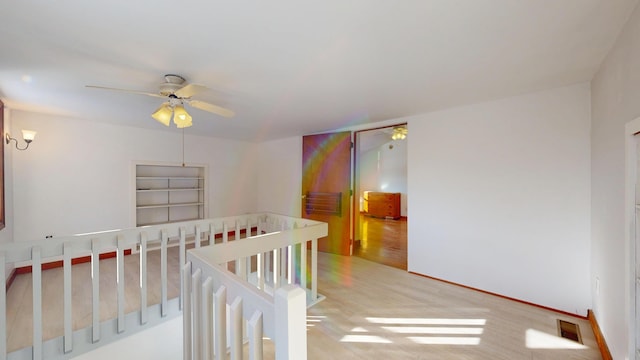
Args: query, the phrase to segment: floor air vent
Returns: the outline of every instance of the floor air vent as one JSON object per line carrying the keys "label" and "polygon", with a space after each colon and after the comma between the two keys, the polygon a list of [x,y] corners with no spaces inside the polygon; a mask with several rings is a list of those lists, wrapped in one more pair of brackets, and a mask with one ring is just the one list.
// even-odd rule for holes
{"label": "floor air vent", "polygon": [[578,325],[570,322],[558,319],[557,323],[558,325],[558,332],[560,337],[568,339],[582,344],[582,340],[579,327]]}

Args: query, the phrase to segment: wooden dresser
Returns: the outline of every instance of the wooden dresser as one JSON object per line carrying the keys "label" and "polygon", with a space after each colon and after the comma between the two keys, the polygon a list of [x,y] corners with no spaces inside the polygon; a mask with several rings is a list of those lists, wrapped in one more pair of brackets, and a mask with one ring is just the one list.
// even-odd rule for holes
{"label": "wooden dresser", "polygon": [[377,217],[397,219],[401,217],[401,193],[392,193],[380,192],[364,191],[364,210],[367,215]]}

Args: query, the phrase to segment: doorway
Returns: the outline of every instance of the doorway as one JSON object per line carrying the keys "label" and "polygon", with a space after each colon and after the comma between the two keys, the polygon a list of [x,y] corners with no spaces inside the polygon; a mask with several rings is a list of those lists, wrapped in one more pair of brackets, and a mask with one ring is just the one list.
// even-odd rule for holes
{"label": "doorway", "polygon": [[384,127],[357,131],[354,137],[354,195],[353,199],[354,243],[353,255],[386,265],[407,270],[407,224],[408,220],[407,205],[408,200],[407,177],[407,150],[408,132],[407,123]]}

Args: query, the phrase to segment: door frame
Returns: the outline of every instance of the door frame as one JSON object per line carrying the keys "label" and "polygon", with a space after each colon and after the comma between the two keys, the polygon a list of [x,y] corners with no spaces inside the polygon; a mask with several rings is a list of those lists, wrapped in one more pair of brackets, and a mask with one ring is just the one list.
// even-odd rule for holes
{"label": "door frame", "polygon": [[640,271],[636,270],[640,264],[638,257],[636,253],[640,246],[636,237],[636,196],[635,191],[638,178],[638,157],[637,150],[640,143],[640,135],[635,135],[640,133],[640,118],[636,118],[625,125],[625,145],[626,153],[625,160],[626,164],[625,185],[625,235],[628,258],[627,262],[628,266],[627,271],[628,276],[627,287],[627,291],[629,302],[628,312],[630,321],[628,325],[628,347],[629,359],[637,359],[636,349],[640,348],[640,343],[637,338],[640,330],[640,323],[636,309],[636,303],[640,300],[637,296],[638,289],[636,287],[640,286],[636,281],[636,278],[640,277]]}
{"label": "door frame", "polygon": [[353,131],[352,140],[353,144],[352,153],[352,183],[351,224],[351,255],[353,255],[355,242],[357,240],[356,236],[358,231],[360,206],[359,201],[359,188],[360,172],[358,166],[358,135],[363,132],[397,127],[398,126],[406,126],[408,129],[408,122],[405,121],[400,123],[392,124]]}

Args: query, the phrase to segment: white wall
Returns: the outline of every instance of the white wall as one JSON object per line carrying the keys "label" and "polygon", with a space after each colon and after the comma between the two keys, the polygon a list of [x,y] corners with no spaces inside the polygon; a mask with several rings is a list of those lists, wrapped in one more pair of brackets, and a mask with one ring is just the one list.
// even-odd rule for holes
{"label": "white wall", "polygon": [[[409,118],[410,138],[408,142],[408,190],[411,194],[409,230],[409,270],[433,276],[570,312],[586,315],[586,309],[591,307],[589,276],[590,272],[590,127],[589,84],[571,86]],[[283,179],[285,186],[299,186],[302,160],[293,155],[301,152],[300,138],[292,138],[260,145],[261,159],[279,159],[277,166],[261,165],[260,179]],[[260,198],[261,210],[289,209],[292,202],[290,198],[261,187]],[[396,119],[369,125],[373,128],[406,121]]]}
{"label": "white wall", "polygon": [[302,137],[294,137],[266,142],[260,144],[258,174],[257,178],[259,191],[258,206],[259,211],[268,211],[290,216],[301,216],[301,197],[302,191],[301,187],[302,163]]}
{"label": "white wall", "polygon": [[[27,151],[15,152],[13,167],[14,187],[14,233],[16,241],[41,239],[50,234],[56,236],[113,229],[133,227],[132,186],[132,161],[153,161],[180,164],[182,160],[181,131],[152,131],[131,127],[126,127],[81,120],[77,120],[19,111],[13,111],[12,133],[20,133],[20,129],[30,129],[38,132],[35,140]],[[255,174],[256,144],[215,138],[185,135],[185,159],[187,163],[207,164],[209,169],[208,180],[209,217],[239,214],[256,211],[257,181]]]}
{"label": "white wall", "polygon": [[[14,151],[17,151],[13,147],[13,142],[11,147],[4,144],[4,142],[0,146],[4,146],[4,184],[5,190],[4,194],[5,218],[5,225],[4,229],[0,230],[0,244],[13,242],[13,195],[12,191],[13,185],[13,172],[12,168]],[[5,131],[9,131],[11,124],[11,111],[5,107],[4,110],[4,127],[2,135],[4,139]],[[13,264],[6,264],[5,269],[5,273],[8,280],[14,267]]]}
{"label": "white wall", "polygon": [[589,276],[590,270],[590,165],[589,148],[590,144],[589,87],[587,83],[427,114],[409,119],[411,138],[409,144],[409,188],[411,192],[408,263],[409,270],[530,302],[582,315],[591,307]]}
{"label": "white wall", "polygon": [[627,289],[629,269],[626,265],[629,259],[625,234],[625,124],[640,116],[640,8],[636,8],[611,51],[601,66],[591,84],[592,98],[592,250],[591,254],[592,270],[592,285],[598,277],[600,284],[599,294],[593,285],[592,295],[595,314],[614,359],[627,359],[633,352],[633,336],[628,333],[630,322]]}

